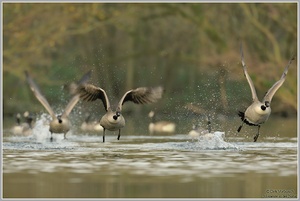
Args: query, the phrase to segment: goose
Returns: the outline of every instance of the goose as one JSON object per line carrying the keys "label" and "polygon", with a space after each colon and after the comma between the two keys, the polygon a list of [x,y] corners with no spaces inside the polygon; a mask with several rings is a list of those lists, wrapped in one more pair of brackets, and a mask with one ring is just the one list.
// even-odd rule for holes
{"label": "goose", "polygon": [[102,89],[91,84],[85,84],[78,87],[76,91],[80,94],[80,98],[86,101],[94,101],[100,99],[102,102],[107,113],[100,119],[100,124],[103,128],[103,142],[105,142],[105,130],[114,131],[119,130],[117,139],[120,140],[121,130],[125,125],[125,120],[122,114],[121,115],[122,110],[122,106],[125,102],[130,101],[136,104],[145,104],[157,102],[161,97],[162,99],[163,88],[159,86],[160,87],[151,88],[145,87],[141,87],[127,91],[120,100],[116,108],[112,108],[111,106],[105,90]]}
{"label": "goose", "polygon": [[250,126],[257,126],[258,128],[257,134],[254,137],[254,142],[256,142],[260,134],[260,125],[267,121],[271,113],[271,101],[274,95],[284,82],[290,65],[294,59],[294,56],[290,59],[281,77],[266,93],[264,97],[262,102],[258,99],[254,85],[247,71],[247,67],[244,61],[244,57],[242,48],[242,44],[240,48],[241,56],[241,60],[244,73],[250,87],[252,95],[252,104],[243,112],[242,113],[240,110],[238,114],[242,121],[242,123],[237,130],[237,132],[240,132],[244,124],[245,123]]}
{"label": "goose", "polygon": [[32,134],[32,118],[31,120],[27,120],[30,119],[25,116],[26,112],[24,114],[25,119],[26,117],[26,121],[27,122],[21,123],[21,114],[19,113],[17,113],[16,118],[16,124],[11,130],[14,135],[19,135],[28,136]]}
{"label": "goose", "polygon": [[16,121],[16,125],[12,127],[12,128],[11,130],[14,135],[22,135],[23,127],[21,125],[21,117],[20,113],[17,113],[15,117]]}
{"label": "goose", "polygon": [[82,131],[93,132],[98,132],[103,131],[103,127],[99,124],[100,123],[96,121],[92,121],[90,120],[91,116],[90,113],[86,118],[84,122],[82,123],[80,128],[81,128]]}
{"label": "goose", "polygon": [[212,133],[211,132],[211,123],[209,115],[207,118],[207,129],[202,128],[200,124],[196,124],[196,125],[194,124],[191,131],[189,131],[188,135],[192,137],[192,138],[196,138],[200,136],[200,135],[204,135]]}
{"label": "goose", "polygon": [[25,111],[23,115],[26,121],[26,122],[30,127],[31,128],[32,128],[34,124],[33,119],[33,117],[31,113],[27,111]]}
{"label": "goose", "polygon": [[151,119],[151,121],[148,127],[149,131],[151,135],[155,133],[166,133],[171,134],[175,132],[176,128],[176,124],[172,122],[168,121],[155,121],[155,113],[154,111],[150,111],[148,115]]}
{"label": "goose", "polygon": [[27,71],[25,71],[25,73],[26,79],[31,89],[35,96],[42,105],[43,105],[50,115],[52,119],[50,123],[50,127],[49,130],[51,134],[50,140],[52,143],[53,139],[52,133],[63,133],[64,135],[64,139],[68,139],[66,137],[67,132],[70,130],[71,124],[68,118],[69,114],[80,99],[78,94],[74,95],[69,102],[66,107],[63,113],[61,114],[56,115],[46,99],[41,93],[38,87],[31,77]]}

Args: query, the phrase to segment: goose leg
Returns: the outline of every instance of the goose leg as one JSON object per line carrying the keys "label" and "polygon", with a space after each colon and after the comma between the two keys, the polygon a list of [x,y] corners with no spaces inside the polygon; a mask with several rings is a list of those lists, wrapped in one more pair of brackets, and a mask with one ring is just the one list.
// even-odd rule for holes
{"label": "goose leg", "polygon": [[256,142],[258,138],[260,133],[259,134],[260,129],[260,125],[258,125],[258,132],[254,137],[254,142]]}
{"label": "goose leg", "polygon": [[121,129],[119,129],[118,139],[117,137],[118,141],[120,138],[120,133]]}
{"label": "goose leg", "polygon": [[207,124],[209,133],[211,133],[211,124],[210,117],[208,117],[208,120]]}
{"label": "goose leg", "polygon": [[53,138],[52,133],[51,131],[50,142],[53,142]]}
{"label": "goose leg", "polygon": [[103,134],[103,144],[105,141],[105,129],[104,127]]}
{"label": "goose leg", "polygon": [[66,135],[68,133],[64,133],[64,140],[68,139],[66,137]]}
{"label": "goose leg", "polygon": [[239,126],[239,129],[238,127],[237,132],[240,132],[241,128],[242,129],[244,122]]}

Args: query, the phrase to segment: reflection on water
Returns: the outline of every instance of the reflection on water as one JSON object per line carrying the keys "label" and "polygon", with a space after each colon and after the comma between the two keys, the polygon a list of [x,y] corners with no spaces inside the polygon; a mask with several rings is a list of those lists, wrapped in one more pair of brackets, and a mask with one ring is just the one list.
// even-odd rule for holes
{"label": "reflection on water", "polygon": [[[178,134],[170,136],[128,135],[122,135],[119,142],[116,138],[116,134],[111,133],[107,134],[107,142],[102,143],[102,136],[95,134],[85,134],[74,131],[68,134],[68,140],[63,140],[63,135],[55,135],[55,141],[51,144],[47,126],[36,124],[33,136],[25,137],[11,136],[8,132],[4,133],[3,146],[3,198],[135,198],[234,198],[254,198],[282,196],[297,197],[297,136],[293,133],[295,128],[286,128],[286,132],[277,136],[263,136],[257,143],[252,142],[252,135],[249,139],[244,136],[229,135],[225,134],[225,140],[209,139],[205,141],[192,139],[185,134]],[[287,137],[291,131],[295,137]],[[277,189],[285,190],[278,193]]]}

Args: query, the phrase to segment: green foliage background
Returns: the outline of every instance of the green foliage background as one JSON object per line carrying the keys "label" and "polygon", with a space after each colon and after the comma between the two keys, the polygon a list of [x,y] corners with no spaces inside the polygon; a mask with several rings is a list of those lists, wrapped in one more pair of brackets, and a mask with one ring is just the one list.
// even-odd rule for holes
{"label": "green foliage background", "polygon": [[[3,3],[3,111],[5,116],[28,110],[35,112],[45,110],[35,99],[25,81],[24,70],[29,71],[50,103],[55,106],[65,105],[69,95],[61,89],[63,85],[77,80],[91,68],[93,72],[90,82],[106,90],[110,97],[119,99],[126,91],[134,87],[163,85],[166,90],[164,99],[154,107],[161,112],[178,114],[186,112],[186,108],[191,104],[206,110],[228,115],[236,115],[237,110],[244,110],[251,102],[250,88],[243,74],[240,59],[239,45],[243,42],[245,60],[260,97],[279,79],[292,54],[297,54],[297,3],[292,3]],[[297,59],[292,65],[285,82],[273,98],[273,114],[295,115],[297,111]],[[150,110],[148,107],[126,107],[128,111]]]}

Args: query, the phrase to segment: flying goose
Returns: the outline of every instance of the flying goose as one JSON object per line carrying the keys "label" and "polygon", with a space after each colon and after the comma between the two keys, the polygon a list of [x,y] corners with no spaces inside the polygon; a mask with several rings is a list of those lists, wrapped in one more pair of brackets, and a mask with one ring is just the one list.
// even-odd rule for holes
{"label": "flying goose", "polygon": [[148,115],[151,119],[151,121],[148,127],[149,131],[151,135],[154,133],[170,133],[168,134],[174,133],[176,128],[176,124],[172,122],[168,121],[155,121],[155,113],[154,111],[150,111]]}
{"label": "flying goose", "polygon": [[25,75],[28,83],[35,96],[45,108],[49,113],[51,115],[52,119],[50,123],[50,127],[49,130],[51,134],[50,141],[53,141],[52,133],[64,133],[64,139],[66,139],[66,135],[69,130],[71,125],[68,116],[74,107],[80,99],[78,94],[74,95],[69,102],[64,111],[62,114],[56,115],[46,99],[41,93],[38,87],[31,77],[27,71],[25,71]]}
{"label": "flying goose", "polygon": [[131,101],[136,104],[144,104],[153,103],[162,97],[163,89],[162,87],[158,87],[152,88],[142,87],[130,90],[126,92],[120,100],[116,108],[111,108],[111,106],[106,93],[103,89],[90,84],[85,84],[78,87],[76,91],[80,94],[80,98],[86,101],[94,101],[99,98],[103,103],[106,113],[100,120],[100,125],[104,128],[103,133],[103,142],[105,142],[105,130],[114,131],[119,130],[118,137],[118,141],[120,138],[121,128],[125,127],[125,120],[121,113],[123,104],[128,101]]}
{"label": "flying goose", "polygon": [[262,102],[258,99],[254,85],[247,71],[247,67],[244,61],[243,50],[242,51],[242,46],[241,44],[240,50],[241,54],[241,58],[244,74],[249,84],[251,90],[252,96],[252,104],[247,108],[245,112],[243,112],[239,111],[238,115],[240,116],[243,122],[240,126],[237,131],[240,132],[241,129],[244,123],[245,123],[251,126],[256,126],[258,127],[258,131],[256,135],[254,137],[254,142],[256,142],[259,136],[260,125],[264,123],[269,117],[271,113],[271,101],[274,95],[284,82],[290,65],[294,59],[294,56],[290,59],[279,81],[276,82],[266,93],[264,97]]}

